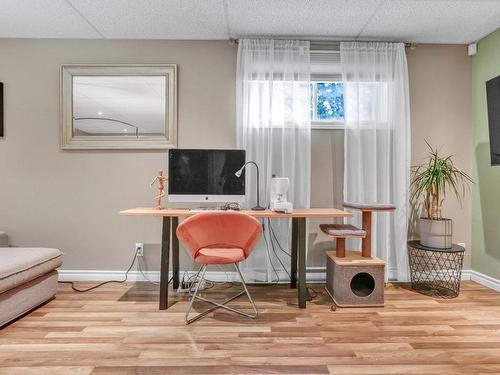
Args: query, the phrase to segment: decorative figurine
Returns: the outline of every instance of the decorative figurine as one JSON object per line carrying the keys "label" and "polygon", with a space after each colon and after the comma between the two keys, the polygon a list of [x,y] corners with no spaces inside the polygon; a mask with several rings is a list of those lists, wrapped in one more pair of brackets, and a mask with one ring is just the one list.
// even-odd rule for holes
{"label": "decorative figurine", "polygon": [[153,180],[150,185],[151,187],[157,181],[159,182],[158,191],[158,195],[155,197],[156,201],[156,209],[160,210],[160,209],[164,208],[161,205],[161,200],[165,195],[165,190],[164,192],[165,185],[165,181],[169,180],[168,179],[167,177],[163,175],[163,170],[159,170],[159,174]]}

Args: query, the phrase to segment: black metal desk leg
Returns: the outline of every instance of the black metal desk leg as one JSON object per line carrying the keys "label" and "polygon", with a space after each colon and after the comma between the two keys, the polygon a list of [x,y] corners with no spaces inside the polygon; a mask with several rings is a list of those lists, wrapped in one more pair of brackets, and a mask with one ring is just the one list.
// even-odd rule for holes
{"label": "black metal desk leg", "polygon": [[173,274],[173,289],[176,290],[179,288],[180,279],[179,281],[179,242],[176,233],[177,228],[178,224],[178,217],[172,217],[171,233],[172,237],[172,252]]}
{"label": "black metal desk leg", "polygon": [[171,217],[163,217],[162,232],[161,260],[160,273],[160,292],[159,309],[164,310],[168,308],[168,291],[169,269],[170,246],[171,224]]}
{"label": "black metal desk leg", "polygon": [[291,288],[297,288],[297,256],[298,234],[298,218],[292,218],[292,228],[291,251],[291,255],[290,278],[291,278],[290,285]]}
{"label": "black metal desk leg", "polygon": [[305,308],[306,306],[307,295],[306,282],[306,218],[298,218],[298,280],[299,284],[298,293],[298,300],[299,308]]}

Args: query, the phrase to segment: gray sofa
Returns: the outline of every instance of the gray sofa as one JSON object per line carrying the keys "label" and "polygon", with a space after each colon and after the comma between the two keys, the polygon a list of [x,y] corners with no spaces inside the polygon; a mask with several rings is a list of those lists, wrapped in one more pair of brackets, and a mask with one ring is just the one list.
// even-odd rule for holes
{"label": "gray sofa", "polygon": [[6,324],[54,297],[57,291],[58,274],[56,270],[62,263],[62,253],[58,249],[9,247],[8,235],[0,231],[0,328]]}

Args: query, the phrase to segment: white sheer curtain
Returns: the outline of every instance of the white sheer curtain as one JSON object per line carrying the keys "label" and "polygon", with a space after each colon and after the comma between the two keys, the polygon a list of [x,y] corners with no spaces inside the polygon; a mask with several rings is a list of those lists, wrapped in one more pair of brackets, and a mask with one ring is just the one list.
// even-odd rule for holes
{"label": "white sheer curtain", "polygon": [[[408,71],[404,43],[379,43],[347,42],[340,45],[344,92],[345,114],[345,140],[344,197],[346,201],[373,203],[393,203],[398,207],[394,213],[374,213],[373,218],[374,230],[372,236],[372,252],[386,261],[386,278],[397,279],[401,281],[407,280],[407,252],[406,247],[408,218],[409,214],[408,200],[410,161],[410,125]],[[359,216],[354,219],[359,225]]]}
{"label": "white sheer curtain", "polygon": [[[295,207],[309,207],[310,191],[310,69],[309,42],[305,41],[281,40],[243,39],[239,42],[237,66],[237,146],[246,150],[247,161],[251,160],[256,162],[260,169],[260,190],[261,204],[267,207],[269,201],[270,181],[273,175],[290,178],[290,188],[288,197]],[[265,237],[242,267],[249,280],[264,281],[276,280],[278,272],[280,280],[286,279],[290,261],[286,254],[280,250],[266,223]],[[277,239],[285,252],[290,250],[290,238],[288,234],[291,225],[289,220],[272,221],[272,226]],[[256,170],[251,164],[246,170],[247,207],[256,205]],[[284,273],[283,266],[287,269]]]}

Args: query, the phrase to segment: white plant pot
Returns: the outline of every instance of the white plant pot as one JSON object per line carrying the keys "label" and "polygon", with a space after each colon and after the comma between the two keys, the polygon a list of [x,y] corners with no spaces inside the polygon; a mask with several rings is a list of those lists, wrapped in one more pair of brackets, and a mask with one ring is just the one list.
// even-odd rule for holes
{"label": "white plant pot", "polygon": [[420,243],[425,246],[435,248],[439,248],[443,249],[452,247],[452,219],[442,219],[434,220],[426,218],[419,218],[420,234]]}

